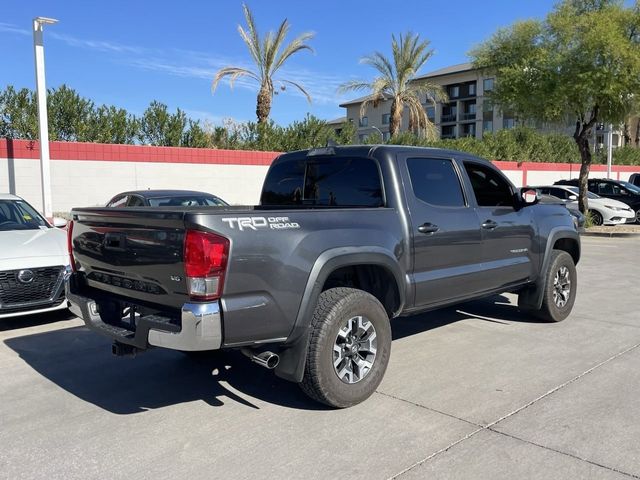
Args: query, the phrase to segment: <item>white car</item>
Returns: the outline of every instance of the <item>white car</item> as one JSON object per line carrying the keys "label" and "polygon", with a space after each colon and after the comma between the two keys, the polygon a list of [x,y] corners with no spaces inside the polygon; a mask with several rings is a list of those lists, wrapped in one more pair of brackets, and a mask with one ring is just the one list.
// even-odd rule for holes
{"label": "white car", "polygon": [[0,194],[0,319],[22,315],[40,313],[63,309],[68,306],[64,293],[64,278],[69,269],[69,256],[67,248],[66,231],[57,227],[64,227],[67,221],[55,217],[53,226],[42,217],[34,208],[21,198],[14,195]]}
{"label": "white car", "polygon": [[[635,221],[635,212],[625,203],[612,199],[599,196],[591,192],[587,192],[589,212],[595,225],[615,225],[627,223],[631,223]],[[548,186],[530,187],[539,191],[541,194],[553,196],[565,201],[567,208],[574,210],[578,210],[578,196],[579,190],[577,186],[554,185]]]}

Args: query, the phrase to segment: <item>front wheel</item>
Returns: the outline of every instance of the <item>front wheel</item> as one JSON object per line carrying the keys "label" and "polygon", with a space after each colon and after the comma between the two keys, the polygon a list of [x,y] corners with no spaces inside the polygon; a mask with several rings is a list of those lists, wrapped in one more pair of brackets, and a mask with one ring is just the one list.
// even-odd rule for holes
{"label": "front wheel", "polygon": [[308,349],[304,376],[300,386],[306,394],[315,400],[330,406],[340,408],[348,407],[359,403],[371,396],[382,380],[389,361],[391,346],[391,330],[388,316],[384,308],[376,298],[367,292],[350,288],[334,288],[325,291],[321,294],[312,318],[310,343]]}
{"label": "front wheel", "polygon": [[545,287],[541,309],[536,313],[541,319],[553,322],[559,322],[565,319],[570,314],[576,298],[577,282],[577,274],[573,258],[567,252],[559,250],[553,250],[550,258],[549,265],[545,273]]}
{"label": "front wheel", "polygon": [[594,210],[589,210],[588,213],[589,214],[591,218],[592,224],[596,226],[600,226],[603,225],[603,216],[598,211]]}

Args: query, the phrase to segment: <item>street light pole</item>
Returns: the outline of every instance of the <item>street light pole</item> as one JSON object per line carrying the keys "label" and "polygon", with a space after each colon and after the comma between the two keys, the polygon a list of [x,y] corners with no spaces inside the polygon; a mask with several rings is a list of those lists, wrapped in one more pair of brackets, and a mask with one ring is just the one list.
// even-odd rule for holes
{"label": "street light pole", "polygon": [[372,125],[372,126],[368,127],[375,130],[380,134],[381,140],[383,143],[384,141],[384,136],[382,131],[377,127]]}
{"label": "street light pole", "polygon": [[42,211],[45,217],[49,219],[53,218],[51,188],[48,125],[45,76],[44,61],[43,28],[44,24],[55,24],[59,20],[43,17],[36,17],[33,21],[33,37],[36,80],[36,89],[38,113],[40,157],[42,196]]}

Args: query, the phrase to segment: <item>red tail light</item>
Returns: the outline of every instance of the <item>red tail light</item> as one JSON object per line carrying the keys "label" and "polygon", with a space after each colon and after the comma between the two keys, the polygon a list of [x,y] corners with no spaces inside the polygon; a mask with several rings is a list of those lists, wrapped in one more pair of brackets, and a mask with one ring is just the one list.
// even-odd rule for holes
{"label": "red tail light", "polygon": [[187,230],[185,237],[184,250],[184,266],[190,297],[199,300],[211,300],[219,298],[222,291],[229,250],[229,239],[212,233],[195,230]]}
{"label": "red tail light", "polygon": [[72,271],[76,272],[76,267],[75,260],[73,254],[72,233],[73,235],[73,221],[69,221],[67,225],[67,244],[70,264]]}

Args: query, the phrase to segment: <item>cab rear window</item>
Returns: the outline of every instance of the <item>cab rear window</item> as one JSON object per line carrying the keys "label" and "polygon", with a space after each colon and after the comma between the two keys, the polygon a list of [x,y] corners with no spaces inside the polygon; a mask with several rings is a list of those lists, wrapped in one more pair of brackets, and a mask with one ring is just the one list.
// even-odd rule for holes
{"label": "cab rear window", "polygon": [[378,165],[374,160],[367,158],[332,157],[328,158],[298,159],[279,162],[270,169],[264,184],[261,200],[261,205],[274,206],[298,205],[332,207],[380,207],[384,204],[382,185]]}

